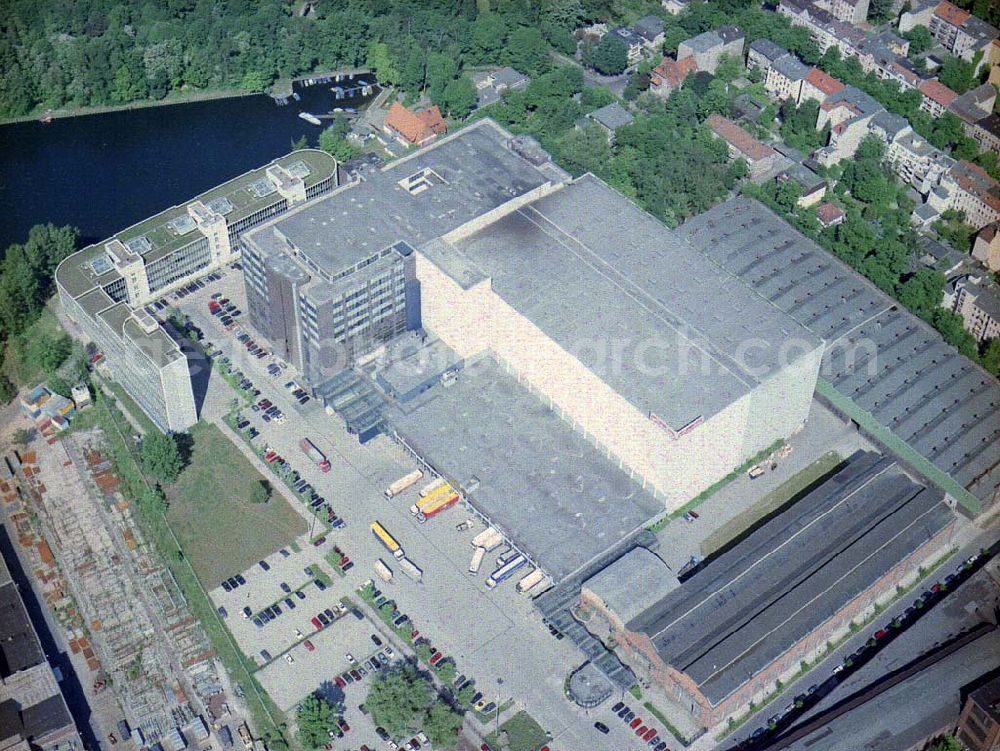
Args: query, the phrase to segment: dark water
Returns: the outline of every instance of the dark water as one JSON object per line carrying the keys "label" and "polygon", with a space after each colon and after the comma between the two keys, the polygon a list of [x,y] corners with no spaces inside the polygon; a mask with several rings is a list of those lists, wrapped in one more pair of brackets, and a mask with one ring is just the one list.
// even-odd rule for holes
{"label": "dark water", "polygon": [[9,243],[23,241],[32,225],[47,222],[77,226],[85,243],[99,241],[132,224],[288,152],[293,142],[305,134],[313,147],[322,128],[299,119],[298,112],[327,113],[335,106],[359,106],[361,99],[334,101],[330,83],[297,90],[302,100],[279,107],[269,96],[259,95],[130,110],[55,120],[48,124],[29,122],[0,126],[0,255]]}

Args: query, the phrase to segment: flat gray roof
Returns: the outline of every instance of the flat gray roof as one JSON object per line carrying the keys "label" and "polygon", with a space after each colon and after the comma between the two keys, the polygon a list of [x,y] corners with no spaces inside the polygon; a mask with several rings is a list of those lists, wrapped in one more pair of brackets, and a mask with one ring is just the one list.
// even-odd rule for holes
{"label": "flat gray roof", "polygon": [[[509,149],[507,143],[511,136],[490,120],[481,120],[373,173],[366,173],[363,181],[311,202],[253,233],[270,232],[272,226],[318,267],[332,273],[351,266],[400,240],[404,240],[417,247],[549,181],[551,174],[538,168]],[[415,195],[398,185],[397,181],[430,168],[435,174],[430,187]]]}
{"label": "flat gray roof", "polygon": [[[785,358],[788,362],[822,345],[818,338],[694,248],[652,216],[591,175],[586,176],[493,223],[451,247],[439,242],[425,249],[430,259],[465,285],[482,276],[490,277],[495,292],[644,414],[653,413],[677,431],[699,417],[709,418],[777,371]],[[749,340],[762,346],[745,347]]]}
{"label": "flat gray roof", "polygon": [[643,613],[679,586],[676,574],[654,553],[643,547],[636,547],[584,582],[582,586],[601,599],[610,610],[626,623]]}
{"label": "flat gray roof", "polygon": [[475,507],[558,582],[636,532],[663,510],[664,506],[528,390],[501,369],[490,356],[468,363],[451,386],[436,386],[405,406],[388,410],[388,421],[410,446],[460,488],[472,488],[473,476],[479,480],[478,488],[466,494]]}
{"label": "flat gray roof", "polygon": [[437,339],[424,346],[403,354],[377,370],[378,376],[382,379],[399,395],[404,395],[423,384],[429,379],[440,374],[462,362],[462,358],[441,340]]}
{"label": "flat gray roof", "polygon": [[954,520],[954,515],[943,502],[943,493],[912,482],[893,461],[873,452],[857,452],[844,469],[710,563],[627,626],[630,631],[648,634],[663,661],[690,676],[713,706],[720,703],[860,593]]}
{"label": "flat gray roof", "polygon": [[987,502],[1000,484],[1000,382],[959,353],[934,330],[757,201],[740,196],[687,221],[680,232],[704,252],[829,343],[820,374],[840,392],[976,496]]}

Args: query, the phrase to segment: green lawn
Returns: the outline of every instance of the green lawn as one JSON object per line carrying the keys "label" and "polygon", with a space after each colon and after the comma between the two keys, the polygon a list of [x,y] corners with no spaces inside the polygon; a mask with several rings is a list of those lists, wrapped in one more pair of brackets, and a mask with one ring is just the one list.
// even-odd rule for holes
{"label": "green lawn", "polygon": [[[548,735],[527,712],[521,711],[500,725],[501,733],[506,731],[510,744],[510,751],[537,751],[549,741]],[[502,747],[495,734],[492,733],[486,737],[486,742],[491,748],[496,749]]]}
{"label": "green lawn", "polygon": [[822,477],[828,474],[841,463],[842,459],[836,452],[828,452],[767,494],[751,507],[724,524],[701,543],[702,556],[710,555],[741,535],[759,521],[784,505]]}
{"label": "green lawn", "polygon": [[167,517],[189,560],[207,589],[214,587],[219,581],[240,571],[275,551],[306,531],[306,523],[278,492],[265,504],[253,504],[248,500],[251,484],[265,479],[217,427],[199,422],[190,432],[193,441],[191,461],[175,485],[167,489],[168,505]]}

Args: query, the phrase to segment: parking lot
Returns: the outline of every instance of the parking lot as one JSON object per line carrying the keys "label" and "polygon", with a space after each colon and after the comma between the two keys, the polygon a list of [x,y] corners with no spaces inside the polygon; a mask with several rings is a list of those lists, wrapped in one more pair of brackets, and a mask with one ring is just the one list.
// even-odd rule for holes
{"label": "parking lot", "polygon": [[[390,501],[382,493],[387,485],[413,469],[415,463],[401,448],[382,436],[363,446],[313,400],[302,406],[283,385],[296,377],[291,367],[274,376],[266,371],[272,359],[251,357],[235,338],[238,328],[226,333],[206,305],[212,292],[220,291],[240,309],[246,309],[239,274],[228,274],[220,283],[174,302],[204,333],[207,340],[224,353],[288,419],[281,424],[263,421],[259,412],[243,411],[259,434],[253,444],[266,445],[285,457],[347,523],[347,528],[329,531],[324,548],[312,548],[307,542],[285,576],[297,571],[300,585],[305,579],[302,568],[317,563],[330,575],[333,568],[322,559],[335,543],[357,564],[344,578],[334,573],[326,606],[353,592],[373,574],[373,562],[380,557],[391,564],[392,557],[370,532],[371,521],[380,520],[424,573],[419,585],[397,570],[393,582],[383,587],[436,647],[455,660],[459,670],[502,704],[509,699],[527,709],[553,736],[552,750],[615,748],[623,751],[649,747],[633,736],[604,736],[593,728],[596,709],[589,714],[564,698],[563,685],[567,673],[583,661],[583,655],[567,640],[558,641],[549,634],[527,596],[515,593],[516,577],[490,592],[483,585],[501,548],[489,554],[477,577],[468,573],[472,537],[483,529],[479,523],[460,533],[455,526],[472,516],[459,505],[420,525],[409,510],[423,481]],[[230,621],[250,656],[266,648],[275,659],[260,675],[283,705],[294,694],[333,680],[343,659],[343,648],[330,653],[335,637],[316,639],[315,663],[327,666],[325,671],[296,671],[301,650],[293,630],[309,619],[300,605],[290,619],[286,612],[259,630],[241,618],[238,605],[248,594],[214,590],[213,595],[225,596]],[[202,416],[224,426],[233,391],[213,372]],[[278,600],[280,578],[268,578],[258,593],[249,577],[249,600],[261,607]],[[331,460],[331,470],[325,474],[299,449],[298,442],[305,435]],[[288,680],[287,690],[271,679],[271,675],[299,672],[305,677]],[[295,665],[276,664],[279,653],[292,647]],[[300,513],[312,520],[307,505],[296,500]],[[348,617],[334,625],[346,627],[355,619]],[[380,745],[374,739],[360,738],[374,748]],[[274,630],[274,643],[269,642],[268,630]]]}

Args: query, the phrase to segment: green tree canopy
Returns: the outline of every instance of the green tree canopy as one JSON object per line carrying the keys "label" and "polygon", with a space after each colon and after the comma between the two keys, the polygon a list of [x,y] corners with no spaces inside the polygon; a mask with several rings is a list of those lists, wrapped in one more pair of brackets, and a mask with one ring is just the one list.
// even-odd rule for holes
{"label": "green tree canopy", "polygon": [[622,73],[628,65],[627,47],[621,38],[611,33],[606,33],[603,38],[586,53],[585,62],[603,75],[616,75]]}
{"label": "green tree canopy", "polygon": [[964,93],[975,87],[979,83],[974,75],[975,67],[973,63],[954,56],[948,56],[941,67],[938,76],[941,83],[960,94]]}
{"label": "green tree canopy", "polygon": [[423,731],[428,737],[435,748],[452,748],[457,740],[459,731],[463,722],[462,716],[451,709],[448,705],[440,700],[431,705],[423,720],[422,727]]}
{"label": "green tree canopy", "polygon": [[273,490],[270,482],[264,479],[252,484],[249,501],[256,504],[262,504],[268,502],[272,494]]}
{"label": "green tree canopy", "polygon": [[508,38],[503,54],[508,64],[520,72],[532,76],[537,76],[549,69],[549,46],[540,30],[532,27],[522,27],[513,31]]}
{"label": "green tree canopy", "polygon": [[384,728],[395,737],[419,730],[424,716],[434,701],[433,692],[425,679],[419,675],[413,665],[403,665],[391,670],[380,674],[372,681],[365,703],[375,724]]}
{"label": "green tree canopy", "polygon": [[176,440],[173,436],[156,432],[149,432],[142,438],[141,457],[143,467],[146,472],[161,482],[172,483],[176,481],[183,467],[183,462]]}
{"label": "green tree canopy", "polygon": [[931,49],[934,45],[934,40],[930,32],[926,26],[918,25],[902,35],[910,44],[908,52],[909,57],[915,57]]}
{"label": "green tree canopy", "polygon": [[448,115],[457,119],[461,120],[468,116],[476,106],[477,100],[477,94],[474,84],[465,76],[461,76],[448,83],[445,89],[443,99],[443,107]]}
{"label": "green tree canopy", "polygon": [[310,751],[321,748],[330,740],[330,732],[337,727],[337,722],[342,713],[341,708],[329,702],[325,697],[315,693],[308,696],[301,704],[296,715],[296,722],[298,729],[298,738],[304,749]]}

